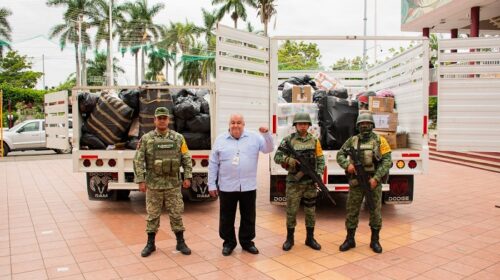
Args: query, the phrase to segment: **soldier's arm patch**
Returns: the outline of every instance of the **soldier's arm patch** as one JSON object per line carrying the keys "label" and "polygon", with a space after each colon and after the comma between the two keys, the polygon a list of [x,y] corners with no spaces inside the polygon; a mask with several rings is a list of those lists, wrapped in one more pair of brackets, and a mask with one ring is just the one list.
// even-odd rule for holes
{"label": "soldier's arm patch", "polygon": [[317,157],[322,156],[323,156],[323,151],[319,140],[317,138],[316,140],[316,155]]}
{"label": "soldier's arm patch", "polygon": [[380,154],[383,155],[388,153],[392,151],[391,150],[390,146],[387,141],[383,136],[380,136]]}
{"label": "soldier's arm patch", "polygon": [[184,137],[182,137],[181,152],[183,154],[187,154],[185,153],[189,152],[188,147],[185,141]]}

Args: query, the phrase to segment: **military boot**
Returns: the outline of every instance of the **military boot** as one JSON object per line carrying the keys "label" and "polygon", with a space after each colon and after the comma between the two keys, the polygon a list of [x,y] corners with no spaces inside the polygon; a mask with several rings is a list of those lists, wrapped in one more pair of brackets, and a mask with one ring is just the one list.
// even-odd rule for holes
{"label": "military boot", "polygon": [[182,254],[186,255],[190,255],[191,253],[191,251],[186,244],[183,235],[183,231],[178,231],[180,232],[175,232],[176,237],[177,241],[176,250],[181,252]]}
{"label": "military boot", "polygon": [[356,247],[355,238],[354,240],[356,229],[347,229],[347,235],[345,241],[340,245],[339,250],[342,251],[346,251],[352,248],[354,248]]}
{"label": "military boot", "polygon": [[321,245],[314,239],[314,227],[306,227],[307,233],[305,244],[315,250],[319,250],[321,249]]}
{"label": "military boot", "polygon": [[148,257],[153,252],[156,250],[155,241],[155,237],[156,233],[152,232],[154,233],[148,233],[148,240],[146,245],[142,251],[141,254],[142,257]]}
{"label": "military boot", "polygon": [[287,228],[287,238],[285,242],[284,242],[282,247],[284,251],[288,251],[293,247],[294,243],[294,228]]}
{"label": "military boot", "polygon": [[370,248],[376,253],[380,253],[382,252],[382,248],[379,242],[379,235],[380,229],[377,229],[371,228],[371,237]]}

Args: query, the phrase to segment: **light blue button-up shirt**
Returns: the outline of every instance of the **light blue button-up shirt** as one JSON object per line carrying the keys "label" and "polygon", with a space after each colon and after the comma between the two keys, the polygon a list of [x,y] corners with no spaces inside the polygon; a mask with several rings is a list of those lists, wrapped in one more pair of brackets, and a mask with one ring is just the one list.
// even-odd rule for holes
{"label": "light blue button-up shirt", "polygon": [[274,147],[272,136],[269,132],[260,135],[254,132],[248,132],[244,130],[240,138],[236,139],[227,132],[219,136],[216,140],[212,149],[209,160],[208,175],[208,186],[210,191],[217,190],[216,182],[218,177],[219,191],[230,192],[249,191],[256,190],[257,184],[257,169],[259,152],[268,153],[272,152]]}

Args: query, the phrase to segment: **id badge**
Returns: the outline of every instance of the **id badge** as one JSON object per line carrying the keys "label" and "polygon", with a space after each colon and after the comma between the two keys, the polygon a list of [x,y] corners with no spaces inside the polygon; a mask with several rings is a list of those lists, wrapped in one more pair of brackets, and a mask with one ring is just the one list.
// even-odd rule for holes
{"label": "id badge", "polygon": [[239,160],[240,160],[239,156],[235,156],[232,161],[232,164],[235,165],[239,165]]}

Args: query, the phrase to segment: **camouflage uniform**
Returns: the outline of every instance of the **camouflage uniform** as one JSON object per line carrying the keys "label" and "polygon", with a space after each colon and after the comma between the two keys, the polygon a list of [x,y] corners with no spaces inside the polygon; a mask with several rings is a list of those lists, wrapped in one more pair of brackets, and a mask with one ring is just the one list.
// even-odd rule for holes
{"label": "camouflage uniform", "polygon": [[[299,208],[301,199],[303,199],[307,235],[305,244],[310,247],[316,250],[320,250],[321,246],[314,238],[315,214],[315,209],[317,194],[317,190],[311,178],[301,172],[299,165],[289,154],[285,154],[282,150],[278,149],[275,155],[274,160],[277,164],[281,164],[288,172],[286,180],[286,192],[287,206],[286,210],[287,216],[287,238],[283,246],[283,250],[288,251],[294,246],[294,232],[296,224],[296,215]],[[322,176],[325,165],[325,161],[322,149],[319,140],[309,133],[302,137],[297,132],[285,137],[279,145],[284,146],[288,145],[308,159],[309,165],[314,166],[318,175]],[[294,126],[298,123],[307,123],[310,127],[311,121],[309,114],[303,113],[297,113],[294,118]]]}
{"label": "camouflage uniform", "polygon": [[[360,134],[351,137],[345,142],[337,154],[337,162],[343,169],[347,170],[349,165],[353,163],[352,159],[348,159],[348,151],[352,148],[357,149],[365,171],[372,179],[377,180],[377,186],[371,190],[375,207],[370,210],[370,220],[369,224],[372,232],[370,246],[375,253],[382,253],[382,248],[379,242],[379,233],[382,226],[381,208],[382,200],[382,182],[384,178],[388,174],[392,164],[391,149],[386,139],[372,132],[374,124],[373,117],[370,112],[362,112],[358,117],[357,123]],[[348,174],[349,182],[349,192],[346,205],[346,220],[345,224],[347,232],[347,236],[344,242],[339,248],[340,251],[346,251],[356,246],[354,238],[355,233],[359,220],[359,213],[364,194],[364,190],[359,184],[354,174]]]}
{"label": "camouflage uniform", "polygon": [[191,251],[185,243],[183,234],[184,228],[181,215],[184,209],[184,205],[181,192],[180,167],[182,166],[184,173],[184,180],[192,179],[192,168],[191,157],[184,138],[181,134],[167,129],[169,112],[167,108],[160,107],[155,110],[155,126],[158,128],[149,132],[142,136],[134,160],[134,168],[135,182],[139,184],[145,183],[146,187],[146,197],[147,223],[146,230],[148,237],[147,243],[141,254],[142,257],[146,257],[156,250],[155,241],[155,236],[160,224],[160,218],[163,206],[165,206],[169,214],[169,218],[172,231],[175,233],[177,241],[176,249],[185,255],[190,255]]}
{"label": "camouflage uniform", "polygon": [[[304,198],[304,205],[305,221],[306,227],[315,227],[315,206],[317,194],[317,190],[311,178],[305,176],[298,180],[294,177],[298,171],[296,168],[287,167],[288,174],[286,180],[287,218],[287,228],[294,228],[296,225],[296,214],[300,205],[301,198]],[[319,140],[309,133],[304,137],[300,137],[296,132],[283,139],[280,145],[284,145],[287,140],[297,152],[309,150],[309,151],[313,152],[316,158],[316,172],[322,177],[323,172],[325,165],[324,155]],[[275,155],[274,160],[277,164],[282,164],[286,165],[287,160],[290,155],[286,155],[282,151],[278,150]]]}
{"label": "camouflage uniform", "polygon": [[180,167],[182,165],[184,173],[184,179],[188,179],[192,178],[192,166],[190,154],[183,136],[175,131],[169,130],[164,135],[153,129],[141,138],[140,146],[136,153],[134,160],[135,182],[137,183],[146,182],[147,187],[146,200],[147,219],[146,233],[157,232],[160,222],[160,215],[164,204],[169,214],[171,228],[173,232],[184,231],[181,214],[183,213],[184,205],[180,188],[181,182],[179,177]]}

